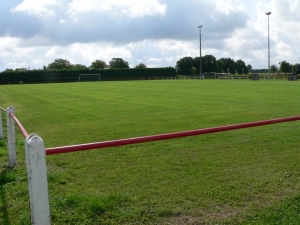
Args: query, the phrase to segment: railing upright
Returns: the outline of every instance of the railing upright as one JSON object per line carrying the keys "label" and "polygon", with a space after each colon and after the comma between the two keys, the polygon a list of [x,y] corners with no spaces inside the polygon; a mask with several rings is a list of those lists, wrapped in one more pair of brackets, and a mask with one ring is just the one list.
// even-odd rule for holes
{"label": "railing upright", "polygon": [[[110,147],[154,141],[205,134],[220,132],[245,128],[292,121],[300,120],[300,116],[298,116],[253,122],[216,127],[202,129],[171,133],[148,136],[132,138],[101,142],[77,145],[52,148],[45,149],[44,141],[38,135],[34,134],[29,135],[20,122],[15,116],[15,108],[11,106],[6,108],[7,137],[9,160],[9,167],[15,167],[17,163],[16,154],[16,143],[15,124],[17,124],[26,139],[25,141],[26,163],[30,204],[31,218],[31,224],[36,225],[51,225],[50,209],[48,191],[48,186],[46,162],[46,155],[88,150],[100,148]],[[0,137],[3,137],[2,111],[6,110],[0,107]]]}
{"label": "railing upright", "polygon": [[0,108],[0,139],[4,139],[3,125],[2,116],[2,111]]}
{"label": "railing upright", "polygon": [[48,192],[48,187],[47,174],[46,161],[45,146],[43,141],[40,137],[35,134],[30,134],[26,139],[25,145],[26,155],[26,160],[27,172],[29,195],[30,200],[31,220],[31,224],[38,225],[51,225],[50,214],[50,210]]}
{"label": "railing upright", "polygon": [[16,146],[15,127],[15,123],[14,119],[10,116],[10,112],[11,114],[15,114],[15,110],[12,106],[8,106],[6,110],[6,114],[7,130],[7,142],[8,146],[9,162],[9,167],[13,168],[14,167],[15,167],[17,163],[16,152]]}

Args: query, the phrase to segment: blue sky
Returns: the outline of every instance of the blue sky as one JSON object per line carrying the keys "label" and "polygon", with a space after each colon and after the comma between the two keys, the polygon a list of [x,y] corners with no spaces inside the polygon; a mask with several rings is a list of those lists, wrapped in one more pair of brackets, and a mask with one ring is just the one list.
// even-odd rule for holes
{"label": "blue sky", "polygon": [[88,66],[95,60],[99,59],[108,63],[114,57],[124,58],[132,68],[141,62],[150,67],[158,67],[175,66],[178,59],[187,56],[195,57],[199,55],[199,32],[198,25],[202,25],[202,55],[210,54],[218,58],[229,57],[235,60],[241,59],[254,68],[267,68],[267,26],[268,19],[265,13],[271,11],[270,20],[271,64],[277,65],[284,60],[293,64],[300,63],[300,0],[265,0],[259,1],[249,0],[245,1],[239,0],[149,0],[145,1],[123,0],[11,0],[0,2],[0,71],[10,68],[22,68],[39,69],[59,58],[67,59],[74,64],[82,64]]}

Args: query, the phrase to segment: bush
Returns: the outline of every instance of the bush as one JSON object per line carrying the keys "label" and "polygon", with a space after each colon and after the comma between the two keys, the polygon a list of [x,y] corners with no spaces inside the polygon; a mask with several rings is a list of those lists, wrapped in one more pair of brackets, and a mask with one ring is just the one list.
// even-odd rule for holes
{"label": "bush", "polygon": [[146,78],[155,77],[176,77],[176,72],[175,68],[169,67],[166,68],[147,68],[125,69],[110,69],[102,70],[92,69],[74,70],[70,69],[54,70],[44,70],[22,71],[7,71],[0,73],[0,84],[8,84],[29,83],[42,83],[65,82],[75,82],[79,80],[79,74],[101,74],[101,80],[130,80]]}

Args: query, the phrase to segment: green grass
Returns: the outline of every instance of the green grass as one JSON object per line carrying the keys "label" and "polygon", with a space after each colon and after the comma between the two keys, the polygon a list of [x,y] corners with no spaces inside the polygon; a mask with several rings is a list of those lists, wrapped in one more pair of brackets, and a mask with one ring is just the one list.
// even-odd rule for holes
{"label": "green grass", "polygon": [[[206,135],[111,148],[81,152],[47,156],[50,205],[52,224],[242,224],[271,224],[276,222],[280,224],[297,221],[299,214],[298,208],[300,167],[298,158],[299,154],[299,122],[286,123]],[[16,115],[29,133],[35,133],[42,137],[47,147],[51,147],[164,133],[218,126],[299,115],[300,86],[298,82],[277,81],[201,80],[162,80],[156,81],[99,82],[81,83],[0,86],[0,102],[2,107],[15,106]],[[17,148],[18,166],[12,170],[4,168],[8,163],[6,147],[4,141],[0,142],[0,162],[2,166],[0,181],[0,223],[9,224],[30,224],[24,145],[22,135],[17,134]]]}

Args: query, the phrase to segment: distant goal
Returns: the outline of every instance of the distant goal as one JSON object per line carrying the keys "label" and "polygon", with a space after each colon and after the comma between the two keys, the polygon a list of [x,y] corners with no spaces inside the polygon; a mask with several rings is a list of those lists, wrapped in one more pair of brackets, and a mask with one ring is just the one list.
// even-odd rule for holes
{"label": "distant goal", "polygon": [[99,74],[79,74],[79,82],[84,81],[100,81],[101,79],[101,75]]}

